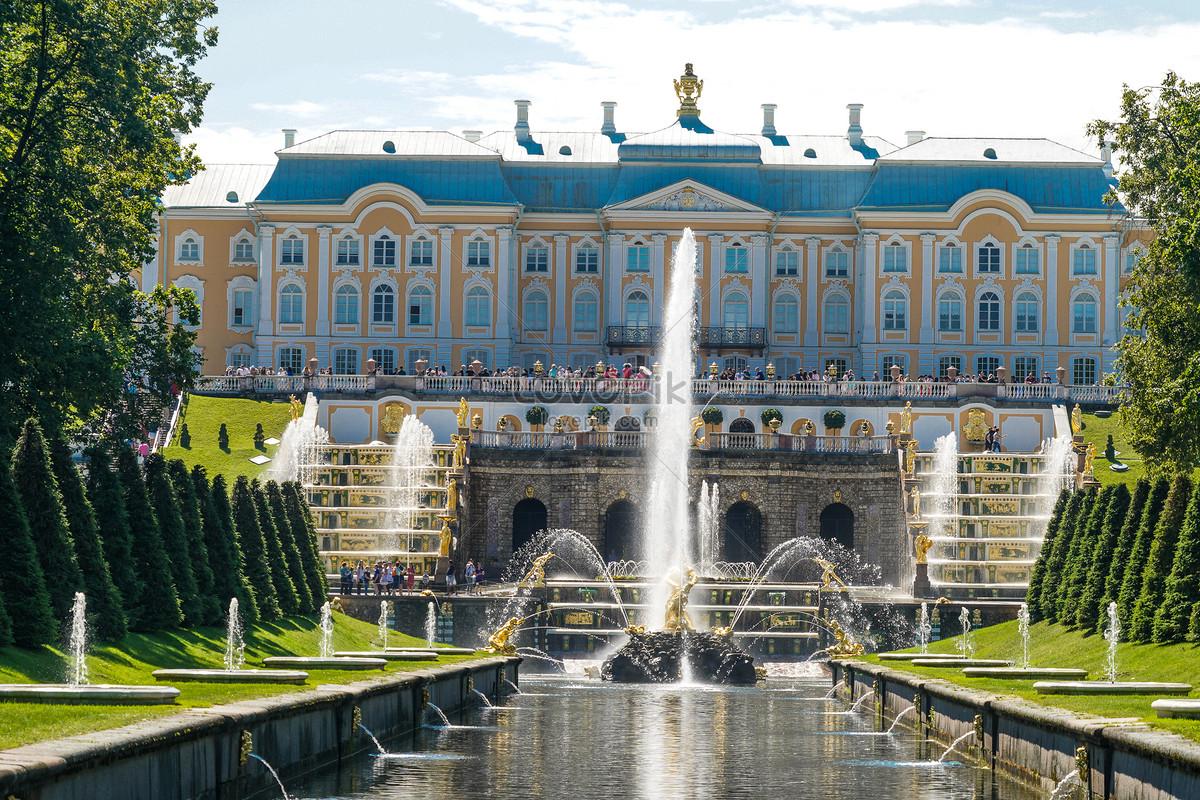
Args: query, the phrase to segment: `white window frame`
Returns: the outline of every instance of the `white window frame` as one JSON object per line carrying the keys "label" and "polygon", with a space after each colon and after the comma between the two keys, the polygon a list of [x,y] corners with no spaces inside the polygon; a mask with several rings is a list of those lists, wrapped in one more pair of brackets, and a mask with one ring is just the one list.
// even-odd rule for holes
{"label": "white window frame", "polygon": [[[893,286],[885,289],[880,297],[880,331],[894,333],[907,331],[909,318],[909,297],[901,288]],[[889,311],[889,305],[898,301],[904,305],[900,308],[900,314],[896,314],[895,307]],[[889,312],[891,316],[891,320],[889,325]]]}
{"label": "white window frame", "polygon": [[[965,301],[963,296],[958,290],[948,290],[939,294],[937,301],[937,331],[941,334],[960,334],[964,331]],[[952,302],[957,303],[957,327],[943,327],[943,317],[942,304]]]}
{"label": "white window frame", "polygon": [[[721,328],[735,330],[749,330],[751,322],[751,304],[750,297],[746,290],[740,287],[735,287],[726,292],[722,298],[721,307]],[[735,320],[734,324],[730,324],[730,315],[731,303],[735,297],[740,298],[739,303],[744,306],[744,323]],[[739,318],[743,315],[739,314]]]}
{"label": "white window frame", "polygon": [[[423,233],[408,236],[408,266],[419,269],[432,269],[436,263],[437,244],[435,238]],[[428,249],[428,262],[425,261],[426,253],[417,253],[418,247],[422,250]]]}
{"label": "white window frame", "polygon": [[[369,263],[372,270],[396,270],[400,264],[400,255],[403,251],[401,237],[386,228],[382,228],[368,237],[370,258]],[[390,264],[387,251],[389,243],[391,245]]]}
{"label": "white window frame", "polygon": [[[189,228],[176,236],[174,250],[176,263],[191,266],[204,266],[204,238],[193,230]],[[196,249],[195,257],[184,257],[184,245],[190,243],[195,245]]]}
{"label": "white window frame", "polygon": [[[369,360],[375,360],[377,369],[384,374],[395,371],[399,363],[398,353],[397,349],[393,347],[376,345],[369,348],[367,355]],[[391,357],[391,363],[390,367],[385,363],[384,359],[376,357],[387,355]]]}
{"label": "white window frame", "polygon": [[[838,241],[824,248],[822,255],[822,274],[824,278],[836,279],[849,277],[854,268],[852,250]],[[844,268],[840,268],[836,271],[831,271],[834,266],[831,262],[833,256],[839,261],[844,261]]]}
{"label": "white window frame", "polygon": [[532,275],[549,275],[553,267],[550,244],[538,236],[523,244],[522,265],[522,273]]}
{"label": "white window frame", "polygon": [[[521,316],[522,330],[538,333],[544,333],[549,330],[550,312],[550,302],[548,290],[540,286],[528,290],[522,299]],[[529,312],[533,305],[535,298],[540,298],[540,304],[543,310],[540,319],[532,318]]]}
{"label": "white window frame", "polygon": [[[1013,329],[1015,334],[1023,335],[1040,333],[1042,326],[1042,298],[1034,291],[1028,288],[1017,288],[1013,303]],[[1026,298],[1031,298],[1034,305],[1034,312],[1032,316],[1033,328],[1028,328],[1027,321],[1031,318],[1028,313],[1023,313],[1022,307],[1031,301]],[[1026,327],[1022,327],[1023,321],[1026,322]]]}
{"label": "white window frame", "polygon": [[[465,269],[480,271],[489,271],[495,267],[495,256],[492,238],[477,230],[463,240],[463,255],[462,263]],[[474,258],[476,263],[471,263]]]}
{"label": "white window frame", "polygon": [[[350,232],[346,232],[335,237],[333,251],[334,267],[348,267],[353,268],[362,266],[362,237]],[[342,248],[343,243],[347,245],[347,251],[343,261]]]}
{"label": "white window frame", "polygon": [[[845,336],[850,335],[852,324],[852,303],[850,298],[844,291],[833,291],[826,293],[822,299],[821,320],[824,333],[832,335]],[[837,307],[845,309],[845,330],[833,330],[829,312],[836,302]]]}
{"label": "white window frame", "polygon": [[[464,293],[464,326],[472,328],[483,328],[490,327],[492,315],[492,292],[489,286],[485,286],[481,282],[467,287]],[[478,291],[483,291],[482,308],[485,314],[483,321],[479,321],[479,316],[473,316],[473,306],[480,306]]]}
{"label": "white window frame", "polygon": [[[974,243],[972,250],[973,275],[980,277],[991,277],[1002,280],[1006,275],[1006,256],[1004,243],[989,235]],[[982,271],[981,252],[987,249],[990,253],[993,247],[996,255],[996,271]]]}
{"label": "white window frame", "polygon": [[[623,299],[622,310],[622,326],[629,328],[645,328],[650,327],[651,319],[651,300],[650,295],[646,288],[639,286],[635,286],[626,291]],[[631,301],[634,296],[640,294],[645,300],[645,318],[644,322],[632,321],[630,315]]]}
{"label": "white window frame", "polygon": [[[361,313],[362,297],[360,287],[352,281],[346,281],[335,286],[333,292],[334,307],[333,324],[337,326],[359,326],[361,319]],[[343,292],[348,288],[353,294],[353,303],[348,307],[352,309],[352,320],[345,320],[341,317]]]}
{"label": "white window frame", "polygon": [[[1003,292],[997,287],[980,287],[975,296],[974,319],[974,329],[977,333],[988,334],[999,334],[1003,329],[1003,317],[1004,299]],[[983,326],[985,316],[981,307],[985,295],[992,295],[995,299],[995,310],[989,312],[987,316],[994,317],[994,324],[990,327]]]}
{"label": "white window frame", "polygon": [[[625,253],[624,272],[632,274],[649,274],[651,267],[651,260],[650,246],[638,239],[626,244]],[[636,261],[638,268],[633,268]],[[636,259],[634,257],[636,250]]]}
{"label": "white window frame", "polygon": [[[1040,244],[1032,239],[1027,238],[1017,243],[1013,249],[1014,276],[1038,276],[1042,274],[1042,254]],[[1031,256],[1035,262],[1035,270],[1021,270],[1021,255]]]}
{"label": "white window frame", "polygon": [[199,313],[195,324],[184,325],[187,329],[196,331],[204,324],[204,281],[191,274],[184,274],[175,279],[172,283],[179,288],[192,290],[195,296],[195,302]]}
{"label": "white window frame", "polygon": [[[879,273],[885,275],[906,275],[910,273],[911,253],[911,245],[908,241],[897,235],[893,235],[886,241],[879,242]],[[889,268],[889,256],[893,262],[893,268]],[[897,260],[899,268],[895,268]]]}
{"label": "white window frame", "polygon": [[[432,328],[436,323],[435,288],[423,282],[414,284],[408,287],[405,296],[404,320],[407,328]],[[422,297],[428,297],[428,320],[423,322],[412,322],[413,300],[420,292]]]}
{"label": "white window frame", "polygon": [[[774,273],[776,277],[801,277],[802,267],[801,251],[785,243],[777,248],[775,254],[775,264]],[[793,263],[781,264],[785,260]]]}
{"label": "white window frame", "polygon": [[736,239],[722,245],[723,249],[722,260],[722,273],[726,275],[748,275],[750,271],[751,254],[750,249],[743,241]]}
{"label": "white window frame", "polygon": [[[362,354],[358,348],[347,346],[339,346],[335,348],[331,354],[331,362],[333,366],[333,373],[339,375],[352,375],[361,374],[361,358]],[[353,357],[353,365],[354,369],[352,371],[345,368],[347,365],[343,363],[343,358],[348,361],[351,354]]]}
{"label": "white window frame", "polygon": [[[585,239],[573,245],[573,254],[572,261],[574,273],[582,275],[598,275],[600,271],[601,255],[601,248],[590,239]],[[582,265],[594,267],[589,269],[581,269],[581,260],[592,263]]]}
{"label": "white window frame", "polygon": [[[939,244],[938,249],[936,270],[938,274],[957,275],[965,274],[964,258],[964,247],[961,242],[956,239],[948,239]],[[947,256],[954,255],[957,265],[957,269],[946,269]]]}
{"label": "white window frame", "polygon": [[[371,286],[370,301],[370,323],[374,326],[394,326],[396,322],[398,299],[397,287],[388,281],[381,281]],[[377,319],[377,294],[384,296],[390,291],[391,300],[390,319]]]}
{"label": "white window frame", "polygon": [[[257,320],[258,302],[256,279],[244,275],[239,276],[228,282],[227,289],[227,298],[228,316],[227,325],[230,330],[241,332],[246,332],[253,329]],[[250,300],[245,319],[241,322],[236,322],[234,315],[237,306],[236,297],[240,292],[250,292]]]}
{"label": "white window frame", "polygon": [[[277,265],[281,268],[288,269],[299,269],[307,266],[308,249],[307,244],[307,236],[298,230],[289,229],[279,233]],[[285,260],[288,243],[297,243],[300,249],[299,260],[295,259],[294,251],[289,260]]]}
{"label": "white window frame", "polygon": [[[277,291],[276,301],[279,310],[278,321],[280,325],[299,326],[305,326],[307,316],[306,309],[307,301],[305,285],[301,282],[296,280],[282,282]],[[284,320],[284,294],[289,287],[298,289],[300,317],[299,321],[290,321]],[[288,292],[289,297],[293,293]]]}
{"label": "white window frame", "polygon": [[[1099,334],[1100,328],[1100,304],[1096,295],[1088,291],[1080,291],[1072,295],[1070,299],[1070,310],[1071,314],[1070,329],[1072,335],[1094,336]],[[1076,307],[1087,301],[1091,306],[1090,326],[1090,330],[1082,330],[1077,324],[1080,320]]]}
{"label": "white window frame", "polygon": [[[1078,356],[1071,359],[1071,379],[1072,385],[1080,385],[1087,386],[1094,385],[1098,381],[1099,373],[1099,368],[1097,359],[1093,356]],[[1089,382],[1086,378],[1086,373],[1090,373],[1091,379]],[[1084,379],[1080,380],[1082,374]]]}
{"label": "white window frame", "polygon": [[[306,359],[306,352],[304,347],[293,345],[283,345],[278,348],[276,354],[276,362],[277,366],[291,369],[293,373],[297,375],[302,373],[305,367]],[[292,356],[296,356],[296,360],[292,361]]]}
{"label": "white window frame", "polygon": [[[598,332],[600,323],[599,306],[599,296],[597,292],[589,287],[576,291],[572,299],[572,332],[577,333],[592,334]],[[586,301],[591,304],[593,317],[590,325],[581,326],[579,310],[581,301]]]}
{"label": "white window frame", "polygon": [[[1096,242],[1089,238],[1084,238],[1072,243],[1070,250],[1070,276],[1075,277],[1099,277],[1101,268],[1101,248]],[[1079,271],[1077,259],[1083,252],[1090,252],[1092,265],[1091,271]]]}
{"label": "white window frame", "polygon": [[[229,255],[230,264],[242,265],[253,264],[257,262],[257,244],[256,239],[252,232],[243,229],[230,238]],[[238,257],[237,252],[240,245],[249,245],[249,256],[245,257]]]}
{"label": "white window frame", "polygon": [[[793,291],[784,291],[776,294],[773,305],[772,322],[772,332],[777,335],[795,336],[799,334],[800,328],[800,298]],[[780,307],[788,302],[794,310],[791,312],[793,325],[785,330],[780,327]]]}

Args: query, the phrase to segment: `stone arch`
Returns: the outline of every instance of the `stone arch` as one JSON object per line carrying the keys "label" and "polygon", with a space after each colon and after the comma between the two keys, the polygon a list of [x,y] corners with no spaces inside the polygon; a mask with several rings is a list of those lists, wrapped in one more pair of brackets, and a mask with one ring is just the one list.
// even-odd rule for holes
{"label": "stone arch", "polygon": [[726,511],[722,527],[722,547],[723,559],[730,562],[758,562],[762,558],[763,524],[762,514],[756,506],[746,500],[740,500],[730,506]]}
{"label": "stone arch", "polygon": [[632,501],[622,497],[610,504],[604,514],[604,546],[603,555],[606,561],[639,560],[645,555],[641,534],[641,521],[639,511]]}
{"label": "stone arch", "polygon": [[850,507],[840,502],[835,502],[828,505],[820,512],[820,538],[824,540],[835,541],[849,549],[853,549],[854,531],[854,514]]}
{"label": "stone arch", "polygon": [[756,433],[754,424],[752,420],[746,417],[736,417],[730,424],[728,430],[731,433]]}
{"label": "stone arch", "polygon": [[812,423],[814,432],[816,431],[815,423],[810,419],[805,417],[801,417],[792,424],[790,430],[790,434],[800,436],[808,434],[807,426]]}
{"label": "stone arch", "polygon": [[514,505],[512,513],[512,552],[516,552],[531,540],[535,534],[547,528],[548,518],[548,512],[544,503],[536,498],[523,498]]}
{"label": "stone arch", "polygon": [[508,422],[507,423],[505,430],[509,432],[520,432],[522,429],[522,421],[516,416],[511,414],[507,414],[500,417]]}
{"label": "stone arch", "polygon": [[640,431],[642,426],[641,420],[637,416],[625,415],[618,419],[614,427],[615,431]]}
{"label": "stone arch", "polygon": [[864,418],[860,418],[854,420],[849,427],[849,435],[856,436],[861,435],[862,426],[865,422],[868,428],[868,436],[875,436],[875,426],[871,420]]}

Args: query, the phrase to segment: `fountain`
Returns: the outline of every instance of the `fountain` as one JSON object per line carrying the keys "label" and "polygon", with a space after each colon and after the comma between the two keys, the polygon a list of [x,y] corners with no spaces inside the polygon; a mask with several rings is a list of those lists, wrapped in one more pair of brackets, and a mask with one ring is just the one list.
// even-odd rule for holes
{"label": "fountain", "polygon": [[372,741],[377,750],[378,755],[383,756],[388,756],[389,754],[377,737],[359,720],[356,724]]}
{"label": "fountain", "polygon": [[885,733],[891,735],[898,726],[905,715],[916,710],[916,705],[911,704],[895,716],[892,723]]}
{"label": "fountain", "polygon": [[972,628],[969,609],[965,606],[960,609],[959,620],[961,632],[958,644],[958,648],[962,658],[967,659],[973,658],[975,650],[973,638],[971,632]]}
{"label": "fountain", "polygon": [[66,684],[0,684],[0,701],[17,702],[39,702],[69,704],[142,705],[173,704],[181,692],[173,687],[94,684],[88,684],[86,605],[86,596],[81,592],[76,592],[71,612],[67,650],[69,657]]}
{"label": "fountain", "polygon": [[247,754],[247,758],[253,759],[259,762],[266,768],[280,790],[281,796],[281,800],[294,800],[288,793],[278,773],[272,765],[264,758],[253,752]]}
{"label": "fountain", "polygon": [[302,412],[298,413],[299,402],[293,397],[293,417],[285,429],[278,448],[267,472],[267,477],[278,482],[299,481],[303,484],[312,484],[314,468],[320,465],[327,456],[328,432],[317,424],[319,405],[316,395],[310,392],[303,403]]}
{"label": "fountain", "polygon": [[409,556],[414,552],[413,534],[418,530],[417,525],[421,496],[429,488],[425,485],[427,473],[434,463],[434,435],[432,430],[414,415],[406,415],[402,421],[392,448],[390,473],[392,487],[387,500],[392,509],[389,521],[392,528],[396,533],[392,548]]}
{"label": "fountain", "polygon": [[1021,657],[1019,666],[1013,667],[964,667],[963,672],[966,677],[1025,679],[1059,678],[1066,679],[1086,679],[1087,670],[1070,668],[1033,668],[1030,664],[1030,618],[1027,604],[1022,603],[1018,611],[1018,630],[1021,647]]}
{"label": "fountain", "polygon": [[437,618],[437,613],[434,601],[428,601],[424,629],[427,647],[432,650],[436,634]]}
{"label": "fountain", "polygon": [[1013,662],[1009,660],[976,658],[970,611],[968,607],[964,606],[960,609],[959,620],[961,634],[955,645],[959,655],[941,655],[934,657],[923,656],[910,660],[915,667],[958,668],[1011,667]]}
{"label": "fountain", "polygon": [[697,523],[699,547],[699,566],[702,575],[711,576],[720,556],[720,493],[717,483],[710,484],[706,480],[701,483],[700,497],[697,506]]}
{"label": "fountain", "polygon": [[287,656],[266,658],[262,662],[268,666],[289,667],[332,670],[361,670],[384,669],[388,661],[381,652],[371,651],[367,654],[345,655],[334,652],[333,644],[334,623],[330,601],[326,601],[322,606],[319,626],[321,634],[318,657]]}
{"label": "fountain", "polygon": [[970,738],[976,736],[976,732],[972,730],[956,738],[945,750],[937,760],[939,763],[944,763],[947,758],[958,746],[960,744]]}

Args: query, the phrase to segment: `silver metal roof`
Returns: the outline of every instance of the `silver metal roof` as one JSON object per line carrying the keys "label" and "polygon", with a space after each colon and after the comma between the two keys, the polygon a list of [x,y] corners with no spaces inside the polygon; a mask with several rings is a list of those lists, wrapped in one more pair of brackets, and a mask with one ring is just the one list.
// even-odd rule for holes
{"label": "silver metal roof", "polygon": [[191,178],[185,185],[168,187],[164,193],[163,202],[164,207],[213,207],[238,208],[255,199],[270,178],[275,168],[275,164],[207,164],[206,168]]}

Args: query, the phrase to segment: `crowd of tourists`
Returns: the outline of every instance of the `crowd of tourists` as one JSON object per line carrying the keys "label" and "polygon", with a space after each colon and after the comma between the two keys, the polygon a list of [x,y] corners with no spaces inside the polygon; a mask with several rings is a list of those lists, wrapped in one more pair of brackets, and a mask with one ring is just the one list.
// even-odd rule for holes
{"label": "crowd of tourists", "polygon": [[[339,567],[340,595],[406,596],[433,590],[436,576],[429,571],[428,564],[418,565],[411,563],[406,565],[399,561],[378,561],[372,566],[361,559],[353,566],[345,559]],[[482,561],[468,560],[462,571],[462,583],[460,588],[457,568],[451,560],[441,578],[447,594],[476,594],[486,581],[485,569]]]}

